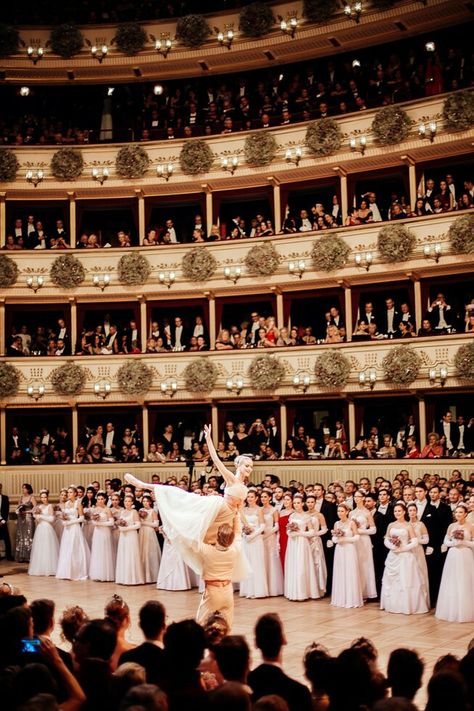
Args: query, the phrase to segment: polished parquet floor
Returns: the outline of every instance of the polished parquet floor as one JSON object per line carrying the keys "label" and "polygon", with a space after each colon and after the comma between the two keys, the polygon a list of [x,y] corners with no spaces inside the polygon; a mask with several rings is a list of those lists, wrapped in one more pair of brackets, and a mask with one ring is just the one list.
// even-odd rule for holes
{"label": "polished parquet floor", "polygon": [[[378,648],[380,669],[385,672],[388,657],[392,649],[402,646],[418,650],[426,663],[426,681],[438,657],[449,652],[462,657],[466,652],[468,643],[474,635],[474,625],[440,622],[431,614],[406,616],[391,614],[381,611],[376,603],[369,603],[362,609],[347,610],[331,607],[328,599],[295,603],[282,598],[255,600],[241,599],[236,593],[234,633],[245,635],[253,648],[253,626],[259,615],[269,611],[279,613],[284,622],[288,643],[284,652],[284,668],[290,675],[303,680],[302,656],[306,646],[314,641],[324,644],[332,654],[337,654],[359,635],[369,637]],[[24,565],[0,563],[0,577],[19,587],[28,600],[45,597],[56,600],[58,618],[65,607],[74,604],[81,605],[91,617],[103,617],[104,603],[115,593],[120,594],[128,603],[132,612],[132,625],[128,636],[130,641],[140,643],[141,635],[137,625],[137,612],[142,603],[149,599],[158,599],[166,606],[168,623],[195,615],[200,597],[198,591],[174,592],[158,591],[153,585],[135,586],[122,586],[111,583],[99,583],[91,581],[75,582],[28,576]],[[260,662],[258,650],[253,650],[253,665]],[[423,690],[416,699],[422,704],[425,695]],[[54,640],[62,646],[58,630]]]}

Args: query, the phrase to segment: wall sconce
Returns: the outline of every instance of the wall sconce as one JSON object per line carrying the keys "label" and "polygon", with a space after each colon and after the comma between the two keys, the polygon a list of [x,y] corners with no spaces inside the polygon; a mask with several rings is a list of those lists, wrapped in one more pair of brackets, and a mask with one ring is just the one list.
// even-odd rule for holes
{"label": "wall sconce", "polygon": [[349,143],[350,147],[353,152],[360,152],[364,156],[367,144],[367,139],[365,135],[361,135],[358,137],[351,137]]}
{"label": "wall sconce", "polygon": [[166,38],[162,36],[162,38],[155,41],[155,50],[160,54],[166,59],[172,47],[172,41],[170,37],[166,37]]}
{"label": "wall sconce", "polygon": [[39,183],[43,181],[44,177],[44,171],[40,169],[35,171],[31,170],[27,170],[26,175],[26,179],[28,182],[33,184],[35,189]]}
{"label": "wall sconce", "polygon": [[371,390],[373,390],[377,380],[377,374],[375,369],[372,368],[365,371],[360,371],[358,378],[360,387],[367,387]]}
{"label": "wall sconce", "polygon": [[172,163],[168,163],[166,164],[160,164],[156,166],[156,172],[158,178],[163,178],[167,183],[174,172],[174,167]]}
{"label": "wall sconce", "polygon": [[99,274],[94,274],[92,278],[92,282],[94,286],[101,289],[102,293],[106,287],[110,284],[110,275],[107,273],[101,273]]}
{"label": "wall sconce", "polygon": [[92,170],[92,176],[94,180],[98,182],[102,185],[108,179],[109,175],[109,169],[105,167],[103,168],[93,167]]}
{"label": "wall sconce", "polygon": [[27,51],[26,49],[28,58],[32,61],[34,65],[43,58],[44,54],[44,47],[38,47],[28,46]]}
{"label": "wall sconce", "polygon": [[346,3],[344,7],[344,13],[348,19],[352,19],[357,23],[359,23],[362,10],[362,2],[358,1],[353,3]]}
{"label": "wall sconce", "polygon": [[296,146],[294,149],[288,148],[285,153],[285,159],[287,163],[293,163],[298,166],[303,154],[303,150],[301,146]]}
{"label": "wall sconce", "polygon": [[224,32],[220,31],[217,31],[217,39],[220,45],[227,47],[230,51],[234,38],[234,32],[232,28],[226,26]]}
{"label": "wall sconce", "polygon": [[420,123],[418,129],[419,137],[423,139],[428,137],[431,143],[433,143],[437,130],[437,125],[436,121],[431,121],[426,124],[424,122]]}
{"label": "wall sconce", "polygon": [[163,93],[163,86],[160,84],[155,84],[153,88],[153,91],[156,96],[161,96]]}
{"label": "wall sconce", "polygon": [[44,278],[41,276],[35,275],[31,275],[33,276],[27,276],[26,281],[27,286],[31,289],[36,293],[44,284]]}
{"label": "wall sconce", "polygon": [[362,267],[369,271],[372,264],[374,260],[373,252],[369,251],[367,252],[356,253],[355,258],[355,262],[358,267]]}
{"label": "wall sconce", "polygon": [[238,156],[231,156],[222,158],[222,166],[223,170],[229,172],[233,175],[238,167],[239,161]]}
{"label": "wall sconce", "polygon": [[428,244],[424,245],[423,250],[424,256],[428,259],[433,259],[437,263],[439,262],[442,252],[442,247],[441,243],[436,243],[432,245]]}
{"label": "wall sconce", "polygon": [[30,385],[27,386],[27,395],[31,398],[37,401],[43,397],[45,393],[45,386],[42,384],[36,385],[38,386]]}
{"label": "wall sconce", "polygon": [[102,399],[106,399],[111,391],[111,383],[108,381],[100,381],[94,384],[94,394],[98,397]]}
{"label": "wall sconce", "polygon": [[441,365],[438,370],[435,368],[430,368],[428,373],[431,386],[434,386],[439,379],[440,386],[444,386],[447,380],[448,376],[448,369],[446,365]]}
{"label": "wall sconce", "polygon": [[168,289],[170,289],[176,278],[176,273],[173,271],[166,272],[162,271],[163,272],[159,272],[158,276],[159,282],[163,285],[167,286]]}
{"label": "wall sconce", "polygon": [[162,381],[160,384],[160,389],[163,395],[167,394],[169,397],[173,397],[176,393],[178,389],[177,381],[173,379],[168,381]]}
{"label": "wall sconce", "polygon": [[289,274],[299,277],[301,279],[306,269],[306,264],[305,260],[301,259],[296,261],[290,261],[288,264],[288,270]]}
{"label": "wall sconce", "polygon": [[244,386],[244,381],[242,376],[235,376],[237,377],[230,378],[226,380],[226,388],[229,393],[234,393],[239,395],[242,390]]}
{"label": "wall sconce", "polygon": [[298,25],[298,20],[296,16],[292,16],[287,18],[287,20],[281,18],[280,24],[280,28],[283,33],[288,34],[292,38],[294,38]]}
{"label": "wall sconce", "polygon": [[223,271],[224,271],[224,275],[226,279],[233,281],[235,285],[242,275],[242,268],[239,266],[232,267],[226,266]]}
{"label": "wall sconce", "polygon": [[92,45],[90,50],[93,58],[97,59],[97,60],[100,64],[108,54],[108,47],[105,43],[99,47],[95,46],[97,45]]}
{"label": "wall sconce", "polygon": [[310,384],[311,380],[310,375],[306,373],[301,374],[295,374],[292,379],[292,383],[294,388],[303,392],[306,392]]}

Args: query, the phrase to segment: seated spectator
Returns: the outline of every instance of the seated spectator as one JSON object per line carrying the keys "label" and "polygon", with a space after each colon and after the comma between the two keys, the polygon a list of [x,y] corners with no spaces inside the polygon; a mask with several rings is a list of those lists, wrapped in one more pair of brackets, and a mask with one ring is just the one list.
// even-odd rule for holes
{"label": "seated spectator", "polygon": [[216,340],[215,346],[216,350],[233,350],[234,346],[230,338],[230,332],[226,329],[221,329]]}
{"label": "seated spectator", "polygon": [[443,448],[440,444],[440,438],[438,434],[433,432],[428,435],[428,442],[422,450],[420,454],[420,458],[426,458],[430,459],[443,457],[444,452]]}
{"label": "seated spectator", "polygon": [[433,336],[437,335],[437,332],[432,328],[431,321],[428,319],[423,319],[422,323],[422,327],[418,330],[418,336],[421,337],[426,337]]}

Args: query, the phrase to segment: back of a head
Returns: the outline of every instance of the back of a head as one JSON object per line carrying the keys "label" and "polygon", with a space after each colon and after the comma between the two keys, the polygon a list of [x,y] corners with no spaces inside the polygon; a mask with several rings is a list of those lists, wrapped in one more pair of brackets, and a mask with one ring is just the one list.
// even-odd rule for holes
{"label": "back of a head", "polygon": [[424,666],[423,662],[415,651],[403,648],[393,650],[390,655],[387,667],[387,681],[388,685],[392,690],[392,696],[401,696],[410,700],[413,699],[421,685]]}
{"label": "back of a head", "polygon": [[389,697],[391,698],[382,699],[376,702],[373,708],[373,711],[417,711],[417,707],[409,700],[403,697]]}
{"label": "back of a head", "polygon": [[[367,660],[361,651],[351,648],[342,651],[337,657],[334,672],[331,676],[331,686],[330,693],[332,705],[337,709],[354,708],[359,708],[360,705],[371,705],[374,696],[374,692],[372,688],[372,674]],[[350,689],[350,695],[346,694],[348,689]],[[341,679],[345,680],[343,685]]]}
{"label": "back of a head", "polygon": [[164,645],[169,671],[179,671],[196,669],[203,658],[206,645],[204,629],[193,619],[188,619],[170,625],[167,629],[164,638]]}
{"label": "back of a head", "polygon": [[433,675],[429,681],[427,689],[428,697],[428,702],[424,711],[446,711],[446,709],[454,709],[457,711],[465,711],[467,708],[466,688],[463,677],[458,673],[451,671],[444,671]]}
{"label": "back of a head", "polygon": [[250,657],[250,650],[245,637],[238,635],[230,635],[222,639],[220,644],[216,645],[213,651],[219,669],[224,679],[228,681],[244,681],[248,672]]}
{"label": "back of a head", "polygon": [[60,621],[60,625],[62,630],[62,635],[64,639],[72,643],[82,625],[89,621],[89,618],[81,606],[71,606],[63,611]]}
{"label": "back of a head", "polygon": [[51,694],[41,693],[31,698],[22,705],[18,707],[18,711],[59,711],[59,706],[55,697]]}
{"label": "back of a head", "polygon": [[121,596],[114,594],[106,605],[104,612],[106,618],[108,619],[119,629],[130,621],[130,612],[128,604],[125,602]]}
{"label": "back of a head", "polygon": [[120,706],[120,711],[127,711],[134,707],[139,707],[146,711],[168,711],[168,704],[166,695],[156,686],[151,684],[141,684],[130,689],[124,697]]}
{"label": "back of a head", "polygon": [[262,697],[255,703],[253,707],[253,711],[289,711],[289,707],[286,701],[282,697],[275,695],[268,695]]}
{"label": "back of a head", "polygon": [[15,693],[15,699],[20,704],[39,694],[55,695],[56,691],[56,686],[52,675],[47,666],[43,663],[32,663],[26,665],[19,670],[14,679]]}
{"label": "back of a head", "polygon": [[305,676],[311,684],[314,693],[319,693],[326,691],[329,687],[330,672],[334,661],[330,656],[328,651],[320,645],[312,645],[306,649],[303,661],[305,670]]}
{"label": "back of a head", "polygon": [[157,639],[165,626],[166,612],[164,607],[160,601],[151,600],[144,603],[139,612],[139,624],[144,636],[148,639]]}
{"label": "back of a head", "polygon": [[264,658],[269,659],[276,659],[280,653],[281,649],[285,642],[282,624],[279,616],[274,613],[268,613],[261,616],[257,621],[255,628],[255,642],[256,646],[261,652]]}
{"label": "back of a head", "polygon": [[209,694],[209,704],[210,708],[219,711],[224,708],[227,711],[251,711],[252,706],[250,697],[244,686],[238,682],[230,681],[220,686]]}
{"label": "back of a head", "polygon": [[80,629],[77,634],[74,643],[74,653],[79,664],[83,659],[90,658],[98,658],[105,661],[109,661],[115,649],[117,642],[117,631],[112,622],[104,619],[96,619],[85,623]]}
{"label": "back of a head", "polygon": [[228,548],[234,542],[235,534],[233,527],[228,524],[221,524],[218,529],[217,534],[217,543],[224,548]]}
{"label": "back of a head", "polygon": [[47,599],[39,599],[37,600],[33,600],[30,604],[30,608],[33,621],[34,631],[35,635],[42,635],[46,633],[48,629],[52,626],[54,618],[55,605],[54,601]]}

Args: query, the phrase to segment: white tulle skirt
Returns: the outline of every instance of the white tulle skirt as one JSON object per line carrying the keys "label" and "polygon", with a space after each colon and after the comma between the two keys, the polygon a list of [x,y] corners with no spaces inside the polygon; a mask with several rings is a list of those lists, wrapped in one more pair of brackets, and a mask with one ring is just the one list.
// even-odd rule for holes
{"label": "white tulle skirt", "polygon": [[103,581],[115,581],[115,555],[113,545],[111,527],[105,526],[94,526],[91,547],[89,574],[90,580]]}
{"label": "white tulle skirt", "polygon": [[451,622],[474,622],[474,550],[466,546],[457,546],[449,549],[443,571],[435,615],[439,619]]}
{"label": "white tulle skirt", "polygon": [[425,587],[425,583],[413,550],[404,551],[397,553],[391,549],[386,559],[381,592],[380,607],[388,612],[406,614],[421,614],[429,611],[428,602],[428,591]]}
{"label": "white tulle skirt", "polygon": [[265,567],[267,575],[268,596],[278,596],[283,595],[284,589],[283,571],[278,548],[278,534],[274,535],[272,534],[263,540],[264,545]]}
{"label": "white tulle skirt", "polygon": [[191,582],[189,576],[189,570],[178,550],[165,538],[157,582],[157,589],[172,591],[187,590],[191,589]]}
{"label": "white tulle skirt", "polygon": [[117,584],[130,585],[135,585],[144,584],[145,581],[142,563],[140,555],[138,531],[134,529],[128,530],[126,528],[120,530],[120,536],[118,546],[116,563],[115,580]]}
{"label": "white tulle skirt", "polygon": [[139,536],[140,556],[142,561],[145,579],[145,583],[156,583],[161,560],[161,550],[158,541],[155,529],[150,526],[142,525],[139,531]]}
{"label": "white tulle skirt", "polygon": [[31,552],[28,574],[34,576],[52,576],[56,575],[58,565],[59,549],[59,542],[53,526],[50,522],[40,520],[36,526]]}
{"label": "white tulle skirt", "polygon": [[318,599],[324,595],[324,590],[320,589],[317,576],[310,542],[308,538],[298,535],[296,536],[289,536],[287,545],[285,561],[285,571],[284,594],[287,599],[297,601],[303,601],[307,599]]}
{"label": "white tulle skirt", "polygon": [[75,523],[64,527],[63,533],[61,540],[56,578],[60,579],[81,580],[86,580],[88,576],[90,552],[88,547],[84,539],[80,523]]}
{"label": "white tulle skirt", "polygon": [[245,556],[251,571],[249,576],[240,582],[240,596],[250,598],[263,598],[269,595],[265,562],[264,543],[261,535],[248,542],[244,536],[242,548]]}
{"label": "white tulle skirt", "polygon": [[336,543],[334,558],[331,605],[344,608],[355,608],[363,606],[362,582],[360,576],[359,560],[355,542]]}
{"label": "white tulle skirt", "polygon": [[377,593],[372,549],[371,536],[360,534],[359,539],[356,543],[357,552],[358,556],[363,598],[368,599],[377,598]]}

